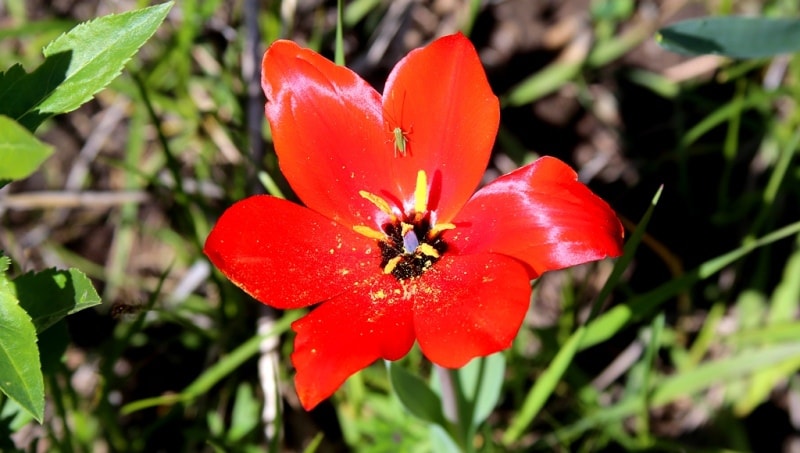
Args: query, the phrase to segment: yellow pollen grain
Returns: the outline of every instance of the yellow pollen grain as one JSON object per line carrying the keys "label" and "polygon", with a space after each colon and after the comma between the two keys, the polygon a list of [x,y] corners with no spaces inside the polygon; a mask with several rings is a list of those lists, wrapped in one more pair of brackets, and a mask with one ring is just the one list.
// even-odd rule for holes
{"label": "yellow pollen grain", "polygon": [[401,256],[397,256],[391,259],[390,259],[386,265],[383,270],[384,274],[391,274],[391,273],[396,267],[403,257]]}
{"label": "yellow pollen grain", "polygon": [[421,244],[417,247],[417,251],[427,256],[435,258],[439,258],[440,256],[439,252],[433,247],[430,244],[424,243],[422,244]]}
{"label": "yellow pollen grain", "polygon": [[[354,231],[366,237],[378,240],[385,240],[385,235],[378,231],[369,227],[361,225],[357,225],[352,227]],[[331,254],[333,251],[331,248]]]}
{"label": "yellow pollen grain", "polygon": [[371,294],[373,300],[381,300],[386,298],[387,296],[387,294],[382,289],[378,291]]}
{"label": "yellow pollen grain", "polygon": [[426,174],[424,170],[419,170],[417,177],[414,196],[415,196],[415,209],[416,213],[421,214],[425,213],[427,210],[428,195],[427,178]]}
{"label": "yellow pollen grain", "polygon": [[401,284],[403,289],[403,297],[402,295],[403,300],[408,300],[412,298],[416,295],[417,291],[417,285],[413,282],[413,278],[411,282],[407,281],[403,284]]}
{"label": "yellow pollen grain", "polygon": [[382,198],[377,195],[371,193],[363,190],[359,191],[359,195],[372,203],[380,210],[390,216],[391,220],[394,221],[396,217],[395,217],[389,204]]}

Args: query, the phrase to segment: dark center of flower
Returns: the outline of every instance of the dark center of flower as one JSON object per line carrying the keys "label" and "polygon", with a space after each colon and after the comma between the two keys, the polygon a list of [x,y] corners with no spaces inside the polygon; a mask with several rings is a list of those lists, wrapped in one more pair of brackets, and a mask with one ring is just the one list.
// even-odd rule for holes
{"label": "dark center of flower", "polygon": [[399,280],[417,277],[428,269],[441,258],[447,247],[440,233],[431,229],[429,215],[419,220],[412,218],[404,221],[387,223],[383,227],[386,238],[377,242],[381,251],[381,267],[386,274],[391,274]]}
{"label": "dark center of flower", "polygon": [[447,249],[447,245],[441,236],[444,231],[455,228],[453,224],[441,223],[433,226],[427,207],[427,179],[424,171],[419,171],[415,191],[415,204],[413,212],[404,214],[400,219],[386,201],[378,196],[364,191],[359,194],[374,204],[382,211],[389,215],[390,220],[381,227],[382,233],[367,226],[355,226],[354,231],[377,240],[381,253],[380,267],[385,274],[391,274],[400,281],[420,276],[442,257]]}

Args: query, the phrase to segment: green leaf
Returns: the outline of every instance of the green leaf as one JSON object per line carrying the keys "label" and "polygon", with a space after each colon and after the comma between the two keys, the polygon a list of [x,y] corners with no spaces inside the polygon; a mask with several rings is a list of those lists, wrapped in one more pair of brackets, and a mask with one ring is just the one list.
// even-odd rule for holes
{"label": "green leaf", "polygon": [[0,113],[16,120],[32,133],[51,114],[38,111],[36,107],[51,94],[66,77],[66,73],[72,56],[71,52],[60,52],[49,57],[33,72],[28,75],[20,65],[14,65],[8,71],[0,74]]}
{"label": "green leaf", "polygon": [[463,451],[455,442],[445,429],[438,425],[432,424],[429,425],[430,433],[431,451],[439,453],[462,453]]}
{"label": "green leaf", "polygon": [[461,385],[466,397],[473,405],[473,426],[477,426],[489,416],[495,407],[500,397],[505,375],[505,356],[501,352],[476,360],[472,360],[458,372]]}
{"label": "green leaf", "polygon": [[9,285],[2,283],[0,287],[0,390],[11,398],[32,415],[40,422],[43,418],[44,406],[44,387],[37,345],[36,331],[30,317],[20,305]]}
{"label": "green leaf", "polygon": [[108,15],[91,21],[80,24],[48,45],[44,50],[44,55],[48,58],[59,54],[72,53],[64,80],[38,107],[39,112],[52,113],[64,113],[73,110],[84,103],[118,76],[125,64],[152,35],[163,21],[174,3],[169,2],[155,6],[125,13]]}
{"label": "green leaf", "polygon": [[30,315],[38,333],[43,331],[66,316],[101,303],[100,298],[88,277],[77,269],[61,270],[51,269],[36,273],[30,273],[19,276],[12,283],[21,306]]}
{"label": "green leaf", "polygon": [[675,52],[692,55],[703,54],[716,54],[740,59],[765,58],[781,54],[800,51],[800,20],[783,18],[747,17],[710,17],[683,21],[661,29],[656,36],[657,42],[666,49]]}
{"label": "green leaf", "polygon": [[395,393],[404,407],[413,415],[423,420],[444,426],[445,424],[444,417],[441,409],[442,405],[440,399],[427,384],[426,382],[417,376],[410,373],[401,366],[394,362],[387,362],[387,366],[391,383]]}
{"label": "green leaf", "polygon": [[243,381],[237,389],[231,416],[230,430],[228,431],[226,436],[228,441],[232,443],[236,443],[240,441],[257,427],[261,421],[259,415],[260,407],[250,385]]}
{"label": "green leaf", "polygon": [[0,163],[0,180],[17,180],[25,178],[34,172],[53,152],[52,147],[41,142],[33,136],[30,132],[8,117],[0,115]]}

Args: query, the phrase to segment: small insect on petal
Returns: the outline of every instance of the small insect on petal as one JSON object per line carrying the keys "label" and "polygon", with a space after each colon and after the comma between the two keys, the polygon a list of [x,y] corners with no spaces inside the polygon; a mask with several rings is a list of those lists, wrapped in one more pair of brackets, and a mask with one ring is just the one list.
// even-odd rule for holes
{"label": "small insect on petal", "polygon": [[405,132],[399,127],[395,127],[393,130],[394,140],[394,157],[397,157],[398,152],[404,157],[407,151],[408,138]]}

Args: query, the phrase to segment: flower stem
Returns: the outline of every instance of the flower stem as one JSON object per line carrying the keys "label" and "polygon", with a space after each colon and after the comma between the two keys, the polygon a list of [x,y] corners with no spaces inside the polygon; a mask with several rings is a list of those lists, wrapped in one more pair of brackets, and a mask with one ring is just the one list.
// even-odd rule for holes
{"label": "flower stem", "polygon": [[464,452],[470,452],[474,451],[473,444],[473,434],[472,418],[473,406],[466,396],[461,382],[458,369],[447,369],[434,364],[434,368],[440,381],[443,412],[446,419],[453,424],[448,430],[449,434]]}

